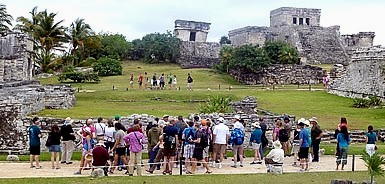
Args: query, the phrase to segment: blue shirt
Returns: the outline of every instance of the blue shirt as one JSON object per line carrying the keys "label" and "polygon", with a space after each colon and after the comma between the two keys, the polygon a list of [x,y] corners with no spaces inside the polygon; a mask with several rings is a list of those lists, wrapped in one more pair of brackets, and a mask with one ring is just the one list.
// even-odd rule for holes
{"label": "blue shirt", "polygon": [[302,128],[299,135],[299,139],[302,140],[302,145],[301,143],[300,147],[305,148],[306,148],[310,147],[309,140],[309,134],[307,129],[306,128]]}
{"label": "blue shirt", "polygon": [[[183,135],[185,135],[185,145],[192,144],[189,142],[189,138],[190,139],[194,140],[196,136],[195,137],[196,133],[196,130],[192,127],[187,127],[189,128],[185,128],[183,132]],[[191,137],[190,138],[191,134],[190,132],[191,130],[194,135],[195,136]],[[190,137],[189,135],[190,133]]]}
{"label": "blue shirt", "polygon": [[41,132],[38,126],[34,125],[30,126],[29,130],[29,134],[30,146],[40,146],[40,138],[37,136],[42,133]]}
{"label": "blue shirt", "polygon": [[347,140],[346,140],[344,135],[341,133],[340,132],[337,136],[337,141],[339,145],[339,147],[348,147],[348,143],[350,142],[350,137],[349,135]]}
{"label": "blue shirt", "polygon": [[368,133],[370,132],[366,133],[367,138],[368,136],[368,140],[367,144],[375,144],[376,142],[376,136],[377,138],[376,132]]}
{"label": "blue shirt", "polygon": [[261,128],[256,128],[252,133],[250,137],[250,143],[254,142],[260,144],[261,142],[262,135],[262,131]]}

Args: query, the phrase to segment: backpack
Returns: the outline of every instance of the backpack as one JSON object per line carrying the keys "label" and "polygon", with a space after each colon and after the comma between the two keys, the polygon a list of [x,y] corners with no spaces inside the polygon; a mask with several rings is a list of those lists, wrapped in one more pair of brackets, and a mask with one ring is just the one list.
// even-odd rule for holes
{"label": "backpack", "polygon": [[235,128],[231,133],[231,142],[235,145],[242,145],[244,140],[244,134],[242,130],[238,128]]}
{"label": "backpack", "polygon": [[187,142],[190,140],[196,140],[196,132],[195,134],[194,129],[190,129],[190,127],[187,131],[187,134],[185,138]]}
{"label": "backpack", "polygon": [[201,130],[202,135],[200,141],[199,146],[203,148],[207,148],[205,147],[209,146],[209,136],[207,128],[205,131]]}
{"label": "backpack", "polygon": [[285,129],[280,129],[279,132],[279,136],[278,137],[280,142],[285,142],[289,140],[289,135],[287,130]]}
{"label": "backpack", "polygon": [[175,138],[176,137],[165,134],[163,140],[164,144],[164,148],[169,149],[174,149],[176,147]]}
{"label": "backpack", "polygon": [[188,83],[192,83],[193,81],[192,77],[190,75],[188,78]]}

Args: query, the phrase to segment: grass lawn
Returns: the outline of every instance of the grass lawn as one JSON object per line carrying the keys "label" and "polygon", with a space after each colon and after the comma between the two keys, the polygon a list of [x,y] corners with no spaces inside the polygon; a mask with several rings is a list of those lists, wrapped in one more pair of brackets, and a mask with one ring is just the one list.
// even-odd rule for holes
{"label": "grass lawn", "polygon": [[[125,61],[123,64],[123,76],[102,77],[100,83],[76,83],[71,85],[80,91],[76,93],[77,102],[76,106],[70,109],[61,110],[46,109],[37,114],[41,116],[56,117],[64,118],[68,116],[75,118],[82,118],[103,116],[104,117],[111,117],[117,114],[123,115],[140,114],[147,114],[160,116],[164,114],[179,115],[187,115],[191,113],[198,113],[196,100],[205,100],[211,96],[217,95],[230,97],[235,100],[239,100],[246,96],[256,96],[258,101],[258,108],[281,114],[285,113],[294,115],[298,118],[303,117],[309,118],[313,116],[317,116],[320,122],[321,128],[334,129],[339,122],[340,117],[344,116],[348,118],[349,128],[356,129],[366,129],[368,124],[372,124],[376,128],[384,128],[385,108],[379,109],[360,109],[352,108],[353,100],[348,98],[340,97],[325,93],[320,85],[312,86],[313,91],[308,90],[309,86],[299,86],[295,85],[281,86],[275,86],[273,91],[273,86],[255,86],[241,85],[229,76],[216,73],[212,70],[208,69],[182,69],[177,65],[154,64],[150,65],[139,62]],[[153,73],[157,73],[157,76],[162,73],[168,74],[171,73],[177,75],[180,90],[166,90],[162,91],[152,90],[139,90],[136,82],[133,89],[128,88],[129,82],[129,74],[134,74],[136,81],[140,73],[146,72],[152,77]],[[194,79],[193,87],[194,91],[189,91],[185,90],[187,73],[190,73]],[[47,84],[54,83],[58,83],[56,77],[45,79],[40,79],[41,83]],[[115,90],[112,90],[114,85]]]}
{"label": "grass lawn", "polygon": [[[322,184],[329,183],[333,179],[347,179],[361,182],[361,181],[369,179],[367,172],[324,172],[320,173],[286,173],[281,175],[261,174],[245,174],[217,175],[213,174],[211,175],[177,176],[179,175],[171,176],[159,176],[127,177],[110,177],[94,179],[87,177],[63,178],[31,178],[9,179],[0,179],[1,184],[29,183],[28,184],[38,183],[40,184],[47,183],[51,184],[58,183],[98,183],[143,183],[150,184],[154,183],[159,184],[182,183],[218,184],[229,183],[242,183],[246,184],[251,183],[261,183],[266,184],[287,183],[294,184],[301,183]],[[385,177],[376,177],[377,183],[385,183]]]}

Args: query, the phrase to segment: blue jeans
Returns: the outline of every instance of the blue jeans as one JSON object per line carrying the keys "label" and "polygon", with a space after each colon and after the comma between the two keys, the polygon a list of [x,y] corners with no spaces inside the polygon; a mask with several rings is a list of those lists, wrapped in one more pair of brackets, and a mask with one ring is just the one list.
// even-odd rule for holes
{"label": "blue jeans", "polygon": [[154,147],[155,146],[151,147],[149,151],[150,151],[149,154],[149,158],[150,168],[153,164],[159,149],[159,147],[155,149],[155,152],[153,149]]}
{"label": "blue jeans", "polygon": [[262,145],[262,143],[259,148],[260,156],[261,156],[261,160],[263,160],[264,156]]}

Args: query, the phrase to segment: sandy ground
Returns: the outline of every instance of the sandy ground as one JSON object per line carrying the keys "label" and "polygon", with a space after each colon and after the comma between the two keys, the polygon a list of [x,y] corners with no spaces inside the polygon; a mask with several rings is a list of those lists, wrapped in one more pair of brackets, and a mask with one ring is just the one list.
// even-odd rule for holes
{"label": "sandy ground", "polygon": [[[91,172],[90,170],[83,171],[81,175],[74,175],[73,173],[78,170],[79,165],[79,161],[69,165],[62,164],[60,169],[52,169],[50,162],[41,162],[42,168],[40,169],[30,168],[29,162],[0,162],[0,178],[14,178],[37,177],[70,177],[89,176]],[[234,168],[230,167],[231,162],[231,158],[229,158],[223,162],[223,166],[221,169],[215,168],[211,168],[214,174],[232,174],[236,173],[239,174],[262,173],[266,173],[266,169],[265,165],[252,165],[248,164],[253,160],[250,158],[246,158],[244,162],[244,167],[240,167]],[[320,162],[316,163],[311,163],[309,172],[318,172],[335,171],[336,164],[335,163],[335,156],[321,156]],[[293,172],[299,172],[299,167],[295,167],[291,165],[293,162],[293,157],[285,157],[283,169],[284,169],[284,173]],[[367,170],[363,162],[358,155],[355,159],[355,171],[362,171]],[[143,175],[161,175],[161,171],[157,170],[154,171],[154,174],[149,174],[144,170],[148,168],[146,164],[142,170]],[[345,167],[345,171],[352,171],[352,156],[350,156],[348,160],[348,165]],[[110,176],[124,176],[125,170],[121,171],[116,171]],[[205,170],[198,166],[199,170],[195,174],[204,174]],[[179,175],[179,168],[173,168],[173,175]]]}

